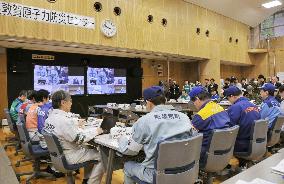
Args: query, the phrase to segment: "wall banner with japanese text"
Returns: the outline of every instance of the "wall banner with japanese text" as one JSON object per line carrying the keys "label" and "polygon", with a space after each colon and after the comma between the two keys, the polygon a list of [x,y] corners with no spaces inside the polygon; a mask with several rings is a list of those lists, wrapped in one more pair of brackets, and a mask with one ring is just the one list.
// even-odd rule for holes
{"label": "wall banner with japanese text", "polygon": [[64,25],[80,27],[90,29],[94,29],[95,27],[95,19],[92,17],[82,16],[70,13],[63,12],[51,10],[40,8],[14,3],[12,3],[0,1],[0,15],[7,16],[16,17],[34,21],[38,21],[48,23]]}

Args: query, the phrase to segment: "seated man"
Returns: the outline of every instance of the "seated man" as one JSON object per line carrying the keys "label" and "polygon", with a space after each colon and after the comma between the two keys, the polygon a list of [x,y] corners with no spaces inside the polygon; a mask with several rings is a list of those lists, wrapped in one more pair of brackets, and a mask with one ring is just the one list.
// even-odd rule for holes
{"label": "seated man", "polygon": [[130,161],[125,163],[124,168],[124,172],[125,176],[124,180],[124,184],[135,184],[131,177],[136,177],[145,182],[152,183],[153,181],[154,168],[155,152],[159,141],[181,134],[185,137],[189,137],[193,134],[192,131],[192,127],[189,118],[185,114],[175,111],[173,107],[165,105],[166,99],[163,91],[160,86],[153,86],[148,88],[143,91],[144,100],[147,102],[146,107],[151,112],[140,118],[134,123],[133,128],[133,134],[129,141],[126,137],[119,138],[119,148],[123,154],[132,155],[137,155],[139,151],[143,148],[146,156],[145,160],[141,163],[134,162]]}
{"label": "seated man", "polygon": [[256,105],[250,102],[247,98],[243,97],[242,92],[240,89],[235,86],[230,86],[229,88],[224,91],[224,96],[229,100],[232,105],[229,107],[227,111],[229,115],[231,121],[230,124],[232,126],[239,125],[239,131],[237,136],[235,145],[234,150],[236,152],[248,152],[250,139],[250,134],[252,126],[253,125],[255,120],[259,120],[261,118],[260,115],[259,110]]}
{"label": "seated man", "polygon": [[214,86],[213,88],[210,88],[211,98],[211,100],[216,101],[216,102],[220,100],[220,97],[218,93],[217,88],[216,90]]}
{"label": "seated man", "polygon": [[48,96],[46,99],[44,96],[43,100],[43,104],[39,105],[38,108],[38,124],[37,129],[38,127],[38,132],[41,133],[44,127],[45,120],[46,120],[49,114],[52,110],[52,103],[50,102],[48,102]]}
{"label": "seated man", "polygon": [[97,150],[93,149],[89,149],[81,144],[88,142],[98,135],[102,133],[102,129],[97,127],[96,132],[89,133],[91,132],[79,128],[78,124],[78,120],[70,116],[72,101],[70,94],[62,90],[55,92],[52,96],[52,106],[53,108],[45,122],[44,129],[46,132],[51,133],[57,136],[63,149],[64,154],[68,163],[72,164],[76,164],[81,163],[92,160],[97,160],[100,162],[96,165],[92,165],[89,167],[85,167],[84,178],[84,182],[88,181],[88,183],[93,184],[100,184],[104,171],[103,165],[100,158],[100,154]]}
{"label": "seated man", "polygon": [[268,119],[269,122],[268,127],[269,130],[272,129],[272,128],[275,123],[277,119],[278,115],[280,115],[280,106],[279,102],[275,99],[274,95],[275,87],[274,85],[270,83],[267,83],[262,86],[260,91],[260,95],[263,100],[263,102],[261,105],[260,112],[262,120],[263,119]]}
{"label": "seated man", "polygon": [[178,101],[181,100],[190,100],[188,93],[187,94],[186,90],[182,90],[182,94],[181,95],[178,99]]}
{"label": "seated man", "polygon": [[201,133],[203,133],[203,139],[201,152],[200,161],[201,166],[204,166],[205,156],[206,150],[207,152],[209,148],[210,134],[211,136],[213,130],[215,129],[219,129],[228,128],[230,125],[230,119],[228,113],[219,105],[211,100],[211,96],[207,90],[202,87],[196,87],[191,90],[191,91],[189,95],[196,108],[199,110],[197,114],[193,117],[192,122],[193,126]]}
{"label": "seated man", "polygon": [[21,105],[26,101],[27,95],[27,91],[25,90],[21,90],[23,91],[20,91],[18,98],[17,98],[13,101],[11,106],[10,108],[10,112],[13,123],[16,123],[18,119],[18,114],[20,110]]}
{"label": "seated man", "polygon": [[35,96],[35,103],[31,105],[27,113],[26,120],[26,127],[29,133],[30,139],[33,141],[39,141],[38,123],[38,114],[39,106],[40,106],[47,102],[47,101],[49,93],[47,90],[40,89],[42,90],[37,91],[36,95]]}
{"label": "seated man", "polygon": [[282,100],[280,104],[280,110],[282,115],[284,115],[284,99],[283,101],[284,97],[284,85],[281,85],[279,88],[279,95],[281,96],[281,100]]}
{"label": "seated man", "polygon": [[47,118],[52,109],[52,104],[53,103],[49,102],[49,95],[48,91],[43,97],[42,99],[42,103],[38,106],[37,119],[37,127],[38,135],[41,147],[44,149],[47,149],[47,147],[46,143],[42,134],[42,129],[43,131],[45,121]]}
{"label": "seated man", "polygon": [[18,116],[18,122],[22,122],[21,123],[25,122],[25,117],[27,113],[30,106],[35,103],[35,99],[36,91],[34,90],[28,90],[27,93],[27,100],[20,106]]}

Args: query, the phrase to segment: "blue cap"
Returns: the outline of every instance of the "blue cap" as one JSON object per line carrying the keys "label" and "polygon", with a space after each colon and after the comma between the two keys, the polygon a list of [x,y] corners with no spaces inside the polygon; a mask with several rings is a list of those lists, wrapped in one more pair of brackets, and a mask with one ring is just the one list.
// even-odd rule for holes
{"label": "blue cap", "polygon": [[226,97],[230,96],[234,96],[238,95],[241,91],[238,87],[234,86],[231,86],[224,91],[224,96]]}
{"label": "blue cap", "polygon": [[159,96],[164,95],[164,92],[162,87],[158,86],[154,86],[150,87],[144,90],[143,93],[144,100],[147,100],[152,99]]}
{"label": "blue cap", "polygon": [[202,86],[198,86],[196,87],[195,87],[191,90],[189,94],[190,98],[194,98],[195,97],[199,94],[205,91],[206,91]]}
{"label": "blue cap", "polygon": [[275,90],[275,86],[273,84],[269,83],[266,83],[260,88],[265,91],[270,91],[274,92]]}

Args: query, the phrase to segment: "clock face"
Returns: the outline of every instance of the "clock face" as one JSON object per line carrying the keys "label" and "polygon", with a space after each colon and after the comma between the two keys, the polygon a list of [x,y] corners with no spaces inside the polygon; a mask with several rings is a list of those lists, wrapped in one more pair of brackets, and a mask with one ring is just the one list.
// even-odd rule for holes
{"label": "clock face", "polygon": [[116,34],[117,30],[116,26],[111,20],[107,19],[108,20],[104,20],[101,25],[101,30],[103,34],[107,37],[112,37]]}

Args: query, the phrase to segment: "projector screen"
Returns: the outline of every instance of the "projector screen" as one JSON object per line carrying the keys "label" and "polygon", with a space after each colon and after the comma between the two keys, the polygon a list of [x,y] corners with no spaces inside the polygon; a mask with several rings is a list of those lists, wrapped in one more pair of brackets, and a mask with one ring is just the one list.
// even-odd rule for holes
{"label": "projector screen", "polygon": [[126,69],[106,68],[94,68],[88,67],[87,74],[87,90],[88,94],[122,94],[126,93],[126,85],[127,87],[126,78]]}
{"label": "projector screen", "polygon": [[49,66],[35,65],[34,68],[34,90],[37,90],[44,89],[52,93],[59,90],[63,90],[68,92],[72,95],[80,95],[84,94],[84,67],[80,67],[54,66]]}

